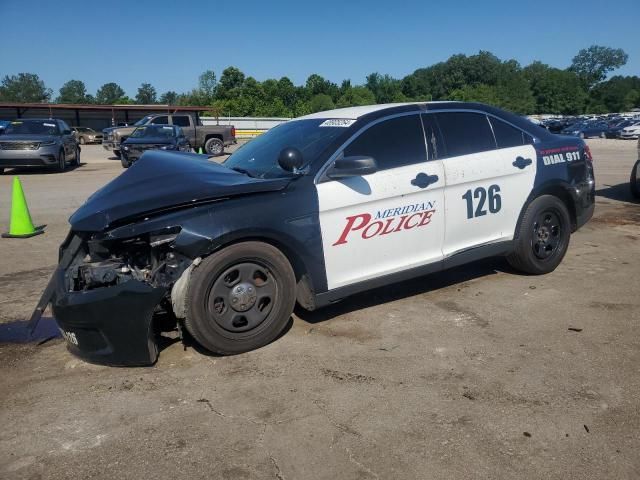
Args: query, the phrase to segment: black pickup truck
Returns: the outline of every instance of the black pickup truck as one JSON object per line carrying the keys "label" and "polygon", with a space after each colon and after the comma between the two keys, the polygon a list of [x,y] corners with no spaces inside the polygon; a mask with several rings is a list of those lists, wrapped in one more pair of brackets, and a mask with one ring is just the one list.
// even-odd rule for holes
{"label": "black pickup truck", "polygon": [[103,130],[103,140],[102,144],[104,149],[113,151],[116,157],[120,158],[120,145],[138,126],[149,125],[175,125],[181,127],[190,146],[197,151],[200,147],[208,154],[214,156],[224,155],[224,147],[236,142],[235,135],[235,127],[231,125],[202,125],[201,121],[194,115],[186,113],[174,113],[172,114],[159,114],[149,115],[144,117],[131,126],[123,127],[112,127]]}

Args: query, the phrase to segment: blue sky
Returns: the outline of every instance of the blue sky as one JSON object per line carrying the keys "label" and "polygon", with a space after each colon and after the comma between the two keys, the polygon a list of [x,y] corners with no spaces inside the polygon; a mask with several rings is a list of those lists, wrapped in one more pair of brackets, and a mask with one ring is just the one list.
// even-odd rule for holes
{"label": "blue sky", "polygon": [[131,97],[141,82],[149,82],[155,86],[159,94],[167,90],[185,91],[194,87],[201,72],[211,68],[218,76],[226,66],[233,65],[259,80],[287,76],[296,84],[302,84],[311,73],[317,73],[337,83],[348,77],[354,84],[363,82],[367,74],[376,71],[401,77],[419,68],[443,60],[456,53],[474,54],[479,50],[489,50],[502,59],[516,58],[523,66],[537,59],[560,68],[567,67],[578,50],[596,44],[623,48],[629,55],[629,64],[615,73],[640,76],[640,0],[562,2],[502,0],[468,1],[409,1],[395,0],[358,2],[338,1],[192,1],[108,0],[100,2],[68,0],[58,1],[0,0],[0,38],[0,76],[22,72],[37,73],[54,92],[68,79],[82,79],[93,94],[101,84],[112,81],[119,83]]}

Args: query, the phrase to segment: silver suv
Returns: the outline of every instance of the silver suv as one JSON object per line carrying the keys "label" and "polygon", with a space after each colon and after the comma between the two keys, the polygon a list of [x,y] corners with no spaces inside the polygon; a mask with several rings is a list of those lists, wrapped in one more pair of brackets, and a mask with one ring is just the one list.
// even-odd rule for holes
{"label": "silver suv", "polygon": [[80,148],[71,128],[61,119],[19,119],[9,123],[0,135],[0,174],[5,168],[35,166],[43,166],[50,167],[58,171],[65,171],[67,164],[80,165]]}

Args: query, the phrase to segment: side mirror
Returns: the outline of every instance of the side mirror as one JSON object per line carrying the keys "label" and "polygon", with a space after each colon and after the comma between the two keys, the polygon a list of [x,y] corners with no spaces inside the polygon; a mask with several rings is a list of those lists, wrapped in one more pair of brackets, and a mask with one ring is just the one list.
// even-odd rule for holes
{"label": "side mirror", "polygon": [[282,149],[278,157],[278,163],[280,167],[284,170],[289,172],[293,172],[303,166],[303,156],[301,151],[297,148],[289,147],[289,148]]}
{"label": "side mirror", "polygon": [[327,177],[334,179],[337,179],[356,176],[362,176],[375,173],[378,169],[377,164],[374,158],[369,156],[350,156],[337,159],[327,173]]}

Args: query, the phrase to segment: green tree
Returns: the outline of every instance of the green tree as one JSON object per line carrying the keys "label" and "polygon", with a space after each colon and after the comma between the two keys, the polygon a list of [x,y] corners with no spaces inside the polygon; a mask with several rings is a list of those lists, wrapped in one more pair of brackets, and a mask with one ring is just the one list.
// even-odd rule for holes
{"label": "green tree", "polygon": [[17,75],[6,75],[3,79],[0,85],[0,100],[13,102],[32,103],[41,103],[49,101],[53,92],[45,84],[36,74],[26,73],[20,73]]}
{"label": "green tree", "polygon": [[621,49],[616,49],[603,46],[593,45],[586,49],[581,49],[573,59],[569,69],[578,75],[587,89],[591,89],[598,83],[604,80],[609,72],[621,67],[627,63],[628,58],[628,54]]}
{"label": "green tree", "polygon": [[157,102],[157,93],[155,88],[151,84],[147,83],[142,83],[137,92],[135,99],[138,104],[153,104]]}
{"label": "green tree", "polygon": [[401,89],[401,82],[395,79],[388,74],[382,75],[376,72],[371,74],[366,77],[366,86],[374,95],[377,103],[386,103],[406,101],[406,98]]}
{"label": "green tree", "polygon": [[328,110],[335,108],[334,102],[330,96],[326,94],[319,94],[314,96],[310,99],[309,106],[311,113]]}
{"label": "green tree", "polygon": [[588,99],[588,95],[581,81],[574,72],[554,68],[540,62],[536,61],[523,69],[524,76],[528,81],[535,102],[534,113],[542,114],[547,113],[557,113],[571,115],[583,113]]}
{"label": "green tree", "polygon": [[119,100],[125,97],[125,92],[117,83],[111,82],[103,85],[99,88],[96,94],[96,103],[101,104],[109,104],[124,103]]}
{"label": "green tree", "polygon": [[374,95],[367,87],[361,86],[355,86],[357,87],[352,87],[345,91],[343,95],[339,99],[336,105],[338,107],[360,106],[376,104],[376,99]]}
{"label": "green tree", "polygon": [[91,98],[87,94],[84,82],[77,80],[69,80],[59,89],[59,95],[56,100],[57,103],[66,103],[73,104],[92,103],[88,100]]}
{"label": "green tree", "polygon": [[245,79],[245,74],[235,67],[231,66],[223,70],[222,74],[219,81],[219,87],[222,91],[223,96],[232,90],[241,87]]}
{"label": "green tree", "polygon": [[640,107],[640,77],[636,76],[614,76],[608,80],[597,85],[591,92],[592,103],[598,105],[603,105],[607,111],[614,112],[622,112],[629,111],[634,108]]}
{"label": "green tree", "polygon": [[163,104],[172,105],[177,105],[179,96],[175,91],[167,91],[160,96],[159,103]]}

